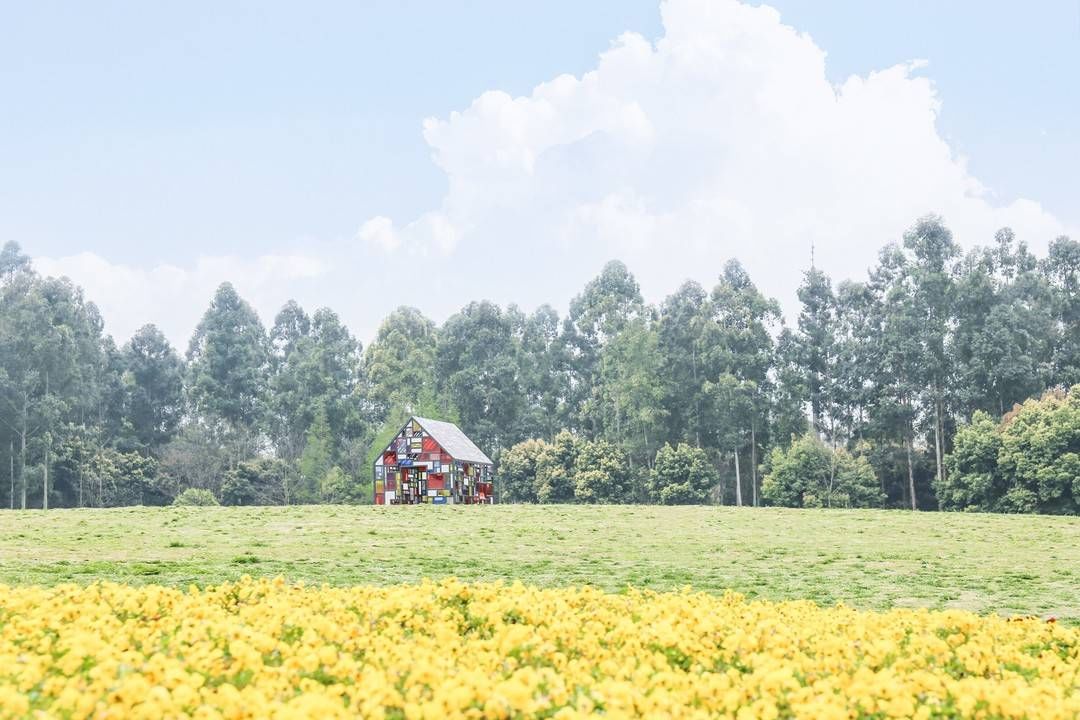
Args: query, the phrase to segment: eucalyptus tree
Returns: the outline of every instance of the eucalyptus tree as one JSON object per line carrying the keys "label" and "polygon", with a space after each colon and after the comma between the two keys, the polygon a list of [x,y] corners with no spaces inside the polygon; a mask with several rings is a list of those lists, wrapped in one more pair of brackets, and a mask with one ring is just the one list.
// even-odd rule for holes
{"label": "eucalyptus tree", "polygon": [[520,350],[514,331],[513,317],[493,303],[483,301],[471,303],[447,320],[439,331],[436,355],[436,375],[440,395],[450,399],[456,407],[464,432],[495,453],[523,439],[520,435],[520,418],[527,402],[521,382],[519,362]]}
{"label": "eucalyptus tree", "polygon": [[[651,467],[655,450],[659,445],[667,412],[666,396],[672,380],[663,375],[663,358],[659,351],[657,331],[642,315],[631,319],[602,347],[599,383],[597,394],[600,400],[601,426],[607,439],[623,448],[627,455],[632,473]],[[644,474],[633,478],[638,483],[635,490],[640,490]]]}
{"label": "eucalyptus tree", "polygon": [[217,289],[209,307],[196,328],[187,351],[188,369],[187,388],[194,421],[204,424],[214,442],[223,442],[229,446],[230,467],[254,453],[266,415],[270,364],[269,344],[266,332],[254,309],[243,300],[232,285],[226,282]]}
{"label": "eucalyptus tree", "polygon": [[662,374],[668,381],[668,390],[664,395],[668,440],[689,442],[699,448],[709,440],[703,437],[705,396],[703,386],[706,380],[720,371],[711,367],[710,360],[716,356],[709,352],[710,337],[715,339],[716,333],[712,326],[712,310],[708,293],[695,281],[686,281],[678,290],[663,301],[660,307],[657,325],[657,342],[662,364]]}
{"label": "eucalyptus tree", "polygon": [[276,369],[290,356],[295,349],[298,342],[310,335],[311,329],[311,318],[299,303],[290,298],[277,314],[269,334],[269,339],[272,363]]}
{"label": "eucalyptus tree", "polygon": [[872,431],[879,441],[899,441],[903,448],[907,482],[902,488],[903,500],[914,510],[918,508],[916,485],[915,429],[919,410],[918,400],[927,374],[922,338],[923,324],[915,299],[915,284],[908,257],[898,245],[890,244],[880,251],[878,264],[871,271],[868,289],[873,295],[872,309],[874,313],[873,324],[878,330],[866,355],[867,365],[876,380],[873,402]]}
{"label": "eucalyptus tree", "polygon": [[710,305],[712,318],[709,358],[711,367],[719,368],[720,377],[713,376],[706,392],[712,399],[721,449],[734,452],[737,480],[737,497],[741,497],[739,454],[749,447],[752,499],[757,505],[758,493],[758,455],[763,433],[767,431],[771,396],[771,371],[775,362],[775,349],[772,332],[781,322],[780,306],[776,301],[765,297],[752,282],[746,270],[734,259],[726,263],[717,285],[713,288]]}
{"label": "eucalyptus tree", "polygon": [[182,359],[157,327],[151,324],[140,327],[119,352],[121,397],[124,432],[130,434],[137,449],[145,455],[158,455],[162,447],[175,436],[184,413],[184,367]]}
{"label": "eucalyptus tree", "polygon": [[437,325],[415,308],[403,306],[394,310],[381,323],[375,339],[368,347],[364,356],[364,366],[369,398],[379,419],[419,412],[421,406],[435,405],[436,392],[435,361],[437,341]]}
{"label": "eucalyptus tree", "polygon": [[[278,456],[284,462],[283,473],[283,496],[287,504],[290,499],[289,486],[289,475],[304,448],[306,432],[313,419],[312,403],[302,383],[297,367],[300,363],[295,354],[302,343],[310,344],[311,326],[311,317],[295,300],[289,300],[277,314],[269,334],[271,369],[269,382],[268,429]],[[243,477],[241,472],[232,477],[237,478]]]}
{"label": "eucalyptus tree", "polygon": [[[364,396],[362,348],[334,312],[322,307],[309,317],[296,303],[289,303],[279,314],[271,335],[275,340],[275,368],[270,383],[271,392],[269,402],[278,454],[286,463],[284,470],[289,473],[296,462],[303,465],[301,454],[306,453],[314,426],[318,423],[319,442],[327,446],[329,467],[346,465],[344,456],[351,447],[350,441],[369,436],[374,421]],[[322,476],[311,481],[309,500],[318,496],[317,485]]]}
{"label": "eucalyptus tree", "polygon": [[819,269],[813,267],[804,274],[804,280],[796,292],[802,306],[798,318],[798,332],[797,336],[800,359],[805,372],[813,429],[820,435],[828,433],[831,438],[836,434],[832,424],[835,419],[833,402],[836,379],[836,328],[836,299],[828,276]]}
{"label": "eucalyptus tree", "polygon": [[940,217],[931,215],[921,218],[904,236],[903,245],[912,254],[912,261],[908,267],[911,275],[910,307],[916,314],[918,325],[916,336],[921,343],[921,381],[925,388],[923,401],[927,408],[927,415],[932,423],[932,434],[934,445],[936,478],[939,483],[942,479],[948,392],[953,380],[953,369],[948,349],[950,327],[953,321],[953,309],[955,298],[955,269],[952,263],[959,253],[959,248]]}
{"label": "eucalyptus tree", "polygon": [[525,404],[520,419],[520,436],[525,437],[540,437],[550,440],[560,428],[559,424],[567,398],[568,387],[567,354],[561,344],[559,315],[551,306],[544,304],[527,316],[513,307],[507,310],[513,319],[519,350],[519,372],[525,396]]}
{"label": "eucalyptus tree", "polygon": [[604,433],[603,421],[607,411],[599,394],[603,361],[602,348],[623,330],[629,322],[645,313],[645,305],[636,280],[622,261],[609,261],[599,275],[588,282],[582,292],[571,300],[569,311],[570,327],[564,329],[564,341],[570,351],[569,369],[570,373],[570,401],[582,427],[594,438]]}
{"label": "eucalyptus tree", "polygon": [[874,408],[877,391],[888,384],[882,376],[883,365],[879,362],[880,341],[883,331],[883,314],[877,304],[879,300],[868,283],[845,281],[838,285],[835,293],[836,305],[836,318],[834,338],[834,373],[832,387],[832,412],[850,442],[862,440]]}
{"label": "eucalyptus tree", "polygon": [[996,235],[997,248],[975,248],[965,255],[957,281],[955,309],[956,318],[953,347],[958,380],[959,408],[964,418],[980,409],[1001,416],[1014,404],[1039,393],[1049,385],[1052,375],[1054,327],[1051,290],[1045,278],[1037,272],[1036,262],[1023,243],[1015,244],[1012,232],[1005,228]]}
{"label": "eucalyptus tree", "polygon": [[[715,430],[716,446],[719,454],[731,454],[735,473],[734,496],[736,506],[744,505],[744,498],[740,457],[748,442],[755,440],[749,431],[754,425],[754,419],[757,409],[754,403],[759,390],[753,381],[741,379],[731,372],[724,372],[715,380],[705,381],[704,390],[709,400],[709,417]],[[752,504],[757,505],[756,469],[752,481]]]}
{"label": "eucalyptus tree", "polygon": [[1050,243],[1047,257],[1040,264],[1041,273],[1051,288],[1051,310],[1053,318],[1054,332],[1053,336],[1054,344],[1051,361],[1051,382],[1056,385],[1069,386],[1080,384],[1080,242],[1063,236]]}
{"label": "eucalyptus tree", "polygon": [[16,483],[19,491],[19,505],[25,509],[28,503],[29,488],[27,470],[33,460],[40,469],[42,508],[47,509],[55,488],[50,485],[50,475],[57,456],[57,448],[63,444],[73,428],[94,414],[101,400],[107,363],[101,318],[95,306],[84,298],[82,291],[65,278],[41,278],[25,263],[20,262],[17,248],[6,247],[5,252],[3,283],[0,287],[0,421],[8,431],[13,505]]}

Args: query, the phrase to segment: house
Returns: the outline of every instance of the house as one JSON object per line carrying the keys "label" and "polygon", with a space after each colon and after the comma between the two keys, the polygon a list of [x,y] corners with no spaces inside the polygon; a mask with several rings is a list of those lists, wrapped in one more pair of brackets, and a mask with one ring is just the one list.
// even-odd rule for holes
{"label": "house", "polygon": [[493,464],[490,458],[483,452],[453,423],[414,416],[406,423],[374,463],[374,504],[476,504],[493,502]]}

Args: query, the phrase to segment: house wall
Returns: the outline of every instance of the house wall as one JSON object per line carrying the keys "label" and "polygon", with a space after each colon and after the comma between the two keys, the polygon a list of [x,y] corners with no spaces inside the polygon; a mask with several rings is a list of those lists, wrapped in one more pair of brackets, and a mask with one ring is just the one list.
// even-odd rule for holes
{"label": "house wall", "polygon": [[452,458],[416,421],[410,421],[388,445],[374,465],[374,504],[476,504],[492,502],[492,466],[485,464],[465,463]]}

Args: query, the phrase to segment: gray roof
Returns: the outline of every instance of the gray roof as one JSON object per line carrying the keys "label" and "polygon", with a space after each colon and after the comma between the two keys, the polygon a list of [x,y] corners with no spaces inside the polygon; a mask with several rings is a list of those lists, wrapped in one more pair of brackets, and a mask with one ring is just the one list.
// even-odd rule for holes
{"label": "gray roof", "polygon": [[424,430],[442,447],[445,452],[451,455],[454,459],[472,463],[493,464],[491,459],[472,442],[457,425],[448,422],[414,416],[412,419],[419,423]]}

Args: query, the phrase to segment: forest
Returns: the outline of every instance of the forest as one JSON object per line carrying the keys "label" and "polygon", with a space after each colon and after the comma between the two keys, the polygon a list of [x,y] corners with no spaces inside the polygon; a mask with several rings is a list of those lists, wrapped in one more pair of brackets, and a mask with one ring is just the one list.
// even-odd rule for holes
{"label": "forest", "polygon": [[0,253],[0,462],[2,507],[16,509],[200,502],[237,505],[371,502],[371,460],[410,413],[457,422],[497,462],[497,491],[501,502],[655,502],[1077,513],[1080,509],[1080,389],[1069,391],[1080,382],[1080,243],[1060,236],[1040,258],[1008,229],[965,251],[938,216],[919,219],[898,243],[885,244],[865,278],[834,283],[822,268],[807,267],[798,293],[799,307],[787,309],[762,294],[736,259],[719,268],[713,288],[689,280],[656,305],[646,303],[629,268],[613,260],[572,299],[565,317],[546,304],[532,311],[475,300],[438,326],[415,308],[400,307],[385,318],[372,342],[364,348],[332,310],[285,303],[268,328],[230,283],[220,285],[185,349],[175,349],[154,325],[144,326],[121,346],[108,335],[96,306],[67,278],[40,277],[19,245],[8,242]]}

